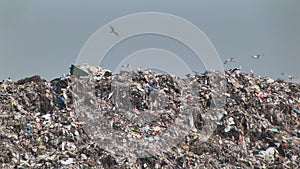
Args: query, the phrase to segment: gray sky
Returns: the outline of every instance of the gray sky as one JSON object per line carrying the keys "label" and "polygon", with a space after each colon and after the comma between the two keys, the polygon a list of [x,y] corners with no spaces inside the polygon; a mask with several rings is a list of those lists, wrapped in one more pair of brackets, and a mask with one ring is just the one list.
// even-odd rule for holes
{"label": "gray sky", "polygon": [[[300,0],[253,0],[249,1],[233,0],[197,0],[186,1],[172,0],[158,0],[146,1],[142,0],[110,1],[53,0],[49,1],[31,0],[24,1],[6,0],[0,0],[0,80],[9,77],[15,80],[37,74],[48,80],[68,72],[68,67],[75,62],[80,51],[87,39],[101,27],[109,22],[122,16],[139,12],[160,12],[173,14],[183,18],[193,23],[207,35],[214,45],[223,61],[229,57],[236,57],[237,62],[225,65],[225,69],[242,65],[243,71],[247,72],[251,69],[258,75],[284,78],[279,73],[284,72],[289,75],[300,76],[299,66],[300,62],[300,13]],[[192,54],[179,43],[171,39],[149,35],[129,39],[117,45],[106,57],[104,63],[107,68],[113,67],[124,57],[135,51],[145,48],[159,48],[171,51],[177,55],[184,57]],[[265,56],[260,60],[253,60],[249,56],[262,52]],[[202,70],[202,65],[190,64],[194,70]]]}

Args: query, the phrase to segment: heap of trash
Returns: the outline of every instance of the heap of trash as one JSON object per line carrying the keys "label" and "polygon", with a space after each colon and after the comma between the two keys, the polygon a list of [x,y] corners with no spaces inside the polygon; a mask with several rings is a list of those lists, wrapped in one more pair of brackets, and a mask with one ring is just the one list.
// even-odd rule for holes
{"label": "heap of trash", "polygon": [[[0,168],[66,168],[70,169],[93,168],[187,168],[300,168],[300,84],[256,76],[252,74],[244,73],[239,69],[231,69],[224,73],[214,72],[195,73],[184,78],[180,78],[173,75],[140,70],[123,70],[117,75],[108,70],[97,67],[85,65],[77,66],[72,65],[70,74],[48,82],[39,76],[30,77],[15,82],[7,80],[0,83]],[[142,152],[128,151],[137,149],[150,151],[146,154]],[[178,125],[183,116],[187,116],[182,126]],[[142,149],[136,145],[145,145]],[[143,144],[149,142],[156,144]],[[220,82],[217,86],[214,82]]]}

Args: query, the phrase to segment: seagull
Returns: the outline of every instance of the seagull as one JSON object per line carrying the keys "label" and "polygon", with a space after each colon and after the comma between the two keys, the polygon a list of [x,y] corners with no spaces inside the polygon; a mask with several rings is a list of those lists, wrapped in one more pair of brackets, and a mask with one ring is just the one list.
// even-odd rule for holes
{"label": "seagull", "polygon": [[262,56],[264,55],[259,54],[251,56],[251,58],[256,59],[260,59],[261,55]]}
{"label": "seagull", "polygon": [[288,76],[289,80],[292,80],[296,78],[297,77],[293,76],[290,75]]}
{"label": "seagull", "polygon": [[115,31],[114,26],[113,28],[110,24],[110,31],[111,29],[110,33],[112,33],[116,35],[118,38],[119,34]]}
{"label": "seagull", "polygon": [[126,68],[130,68],[130,64],[126,64],[122,65],[122,67]]}
{"label": "seagull", "polygon": [[234,58],[235,59],[236,58],[230,57],[232,58],[227,58],[229,59],[225,60],[224,64],[227,64],[229,62],[235,62]]}

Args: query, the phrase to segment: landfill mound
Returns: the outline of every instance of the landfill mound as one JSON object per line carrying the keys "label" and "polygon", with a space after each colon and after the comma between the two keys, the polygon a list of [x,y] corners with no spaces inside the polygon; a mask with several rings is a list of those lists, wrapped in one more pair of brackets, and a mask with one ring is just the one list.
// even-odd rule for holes
{"label": "landfill mound", "polygon": [[[203,141],[203,135],[208,129],[204,127],[208,120],[206,115],[216,106],[218,98],[212,99],[216,92],[210,79],[219,73],[213,72],[208,72],[190,75],[183,80],[172,75],[160,74],[149,71],[123,72],[117,75],[106,70],[96,69],[91,73],[82,76],[70,75],[47,82],[38,76],[23,79],[16,82],[10,81],[5,81],[0,84],[0,168],[160,168],[300,168],[300,84],[271,79],[266,77],[258,77],[251,74],[243,73],[238,69],[233,69],[225,72],[224,76],[226,91],[221,94],[225,100],[221,118],[216,123],[215,130],[209,138]],[[127,137],[141,140],[158,135],[168,129],[180,115],[185,106],[193,106],[193,124],[190,131],[169,150],[152,156],[135,159],[133,157],[107,151],[106,146],[97,144],[94,134],[86,127],[88,122],[81,118],[90,109],[99,111],[107,118],[114,129],[126,133]],[[127,97],[132,106],[132,113],[128,115],[125,110],[118,110],[117,99],[113,90],[113,79],[118,79],[128,85],[127,96],[121,95],[118,101],[121,105],[123,98]],[[86,95],[92,98],[82,100],[88,108],[77,103],[80,91],[74,92],[74,81],[80,87],[83,83],[82,79],[86,80],[89,87],[94,90]],[[146,110],[162,111],[160,115],[144,124],[137,124],[134,117]],[[151,101],[151,93],[157,92],[165,95],[163,110],[159,110],[160,102]],[[193,86],[193,90],[183,90],[187,87],[183,83]]]}

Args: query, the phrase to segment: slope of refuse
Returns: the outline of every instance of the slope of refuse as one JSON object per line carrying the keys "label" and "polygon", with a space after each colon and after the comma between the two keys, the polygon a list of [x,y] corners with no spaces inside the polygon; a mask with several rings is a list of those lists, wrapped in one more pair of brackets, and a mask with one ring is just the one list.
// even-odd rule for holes
{"label": "slope of refuse", "polygon": [[[49,82],[42,79],[38,76],[29,77],[16,82],[10,81],[3,81],[0,85],[0,168],[117,168],[300,168],[300,84],[277,80],[266,77],[260,77],[242,72],[238,69],[229,70],[225,72],[223,87],[225,87],[219,98],[211,99],[218,93],[209,79],[219,73],[209,72],[187,76],[184,80],[171,75],[159,74],[149,71],[138,71],[134,72],[124,71],[117,75],[100,69],[87,76],[79,78],[72,75],[55,79]],[[89,111],[99,111],[109,122],[114,130],[125,133],[126,137],[138,141],[142,141],[158,135],[168,130],[185,111],[188,106],[193,107],[192,111],[193,123],[189,131],[169,150],[147,157],[136,158],[130,154],[107,151],[107,145],[98,144],[95,136],[103,134],[95,128],[82,118]],[[214,117],[213,110],[216,105],[224,106],[218,109],[222,115],[218,121],[214,122],[215,127],[209,138],[202,137],[209,132],[205,124],[209,122],[209,117]],[[138,120],[139,114],[151,111],[160,112],[160,115],[141,124]],[[127,91],[122,91],[122,87],[118,89],[119,95],[112,91],[124,83]],[[87,92],[81,88],[84,83],[92,90]],[[129,107],[126,107],[126,101],[130,102]],[[156,93],[155,101],[151,96]],[[126,109],[120,108],[123,104]],[[220,102],[216,101],[221,98]]]}

